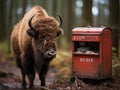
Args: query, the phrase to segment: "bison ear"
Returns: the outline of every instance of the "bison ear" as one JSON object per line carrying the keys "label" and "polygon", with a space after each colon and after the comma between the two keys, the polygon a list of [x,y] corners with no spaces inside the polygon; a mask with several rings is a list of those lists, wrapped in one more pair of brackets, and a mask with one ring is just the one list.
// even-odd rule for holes
{"label": "bison ear", "polygon": [[37,37],[37,35],[36,31],[29,29],[26,31],[29,36],[33,37]]}
{"label": "bison ear", "polygon": [[61,27],[58,31],[57,29],[57,33],[56,37],[57,37],[64,34],[63,29]]}

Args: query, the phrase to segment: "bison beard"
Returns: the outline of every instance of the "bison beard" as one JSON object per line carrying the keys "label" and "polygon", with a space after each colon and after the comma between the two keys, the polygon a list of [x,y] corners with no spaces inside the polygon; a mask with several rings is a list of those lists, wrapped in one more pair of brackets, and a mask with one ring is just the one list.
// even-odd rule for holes
{"label": "bison beard", "polygon": [[50,61],[54,58],[56,57],[56,48],[55,41],[56,43],[56,38],[62,34],[63,34],[63,31],[61,27],[62,21],[61,17],[59,15],[60,21],[61,23],[59,24],[55,19],[55,18],[48,16],[45,10],[42,8],[38,6],[36,6],[31,9],[31,10],[27,12],[23,18],[14,28],[11,35],[11,41],[13,53],[18,67],[20,68],[22,75],[22,84],[23,88],[26,88],[26,81],[25,79],[27,75],[29,79],[29,87],[32,88],[33,86],[33,81],[35,77],[35,70],[39,73],[39,77],[41,81],[41,86],[45,86],[45,80],[49,65]]}

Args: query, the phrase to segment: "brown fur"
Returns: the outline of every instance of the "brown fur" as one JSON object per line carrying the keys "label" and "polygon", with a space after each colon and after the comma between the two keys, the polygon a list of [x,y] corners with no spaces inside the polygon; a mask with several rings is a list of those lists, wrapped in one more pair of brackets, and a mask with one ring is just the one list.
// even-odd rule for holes
{"label": "brown fur", "polygon": [[[49,47],[53,47],[56,51],[55,41],[56,43],[56,35],[58,30],[60,29],[59,24],[55,19],[55,18],[48,16],[45,10],[42,8],[38,6],[36,6],[34,7],[24,15],[23,19],[17,24],[15,25],[11,35],[11,42],[13,51],[18,67],[20,67],[22,74],[23,79],[22,84],[24,88],[26,86],[25,75],[27,74],[29,78],[30,82],[30,87],[32,87],[33,82],[35,75],[34,66],[37,69],[40,75],[41,83],[43,85],[45,85],[45,82],[44,82],[47,71],[49,65],[49,61],[53,60],[52,59],[48,60],[44,59],[44,61],[42,57],[44,55],[40,54],[49,48]],[[33,17],[32,24],[35,28],[36,32],[38,33],[38,37],[36,38],[30,37],[26,32],[30,27],[29,28],[28,23],[29,19],[34,15],[36,15]],[[47,69],[44,69],[45,68]]]}

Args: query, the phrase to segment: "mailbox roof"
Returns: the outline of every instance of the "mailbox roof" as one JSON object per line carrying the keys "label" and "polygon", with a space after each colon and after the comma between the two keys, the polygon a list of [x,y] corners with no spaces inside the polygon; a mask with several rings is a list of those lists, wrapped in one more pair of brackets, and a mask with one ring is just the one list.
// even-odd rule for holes
{"label": "mailbox roof", "polygon": [[102,32],[106,29],[108,28],[102,27],[77,27],[72,30],[72,34],[102,34]]}

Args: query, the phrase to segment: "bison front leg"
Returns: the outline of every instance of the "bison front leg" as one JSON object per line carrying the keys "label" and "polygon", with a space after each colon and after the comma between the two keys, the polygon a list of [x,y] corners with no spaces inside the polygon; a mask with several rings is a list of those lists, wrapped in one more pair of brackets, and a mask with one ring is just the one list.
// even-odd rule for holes
{"label": "bison front leg", "polygon": [[23,88],[26,88],[26,84],[25,77],[27,75],[29,79],[29,87],[32,88],[33,86],[33,82],[35,75],[34,67],[34,63],[32,55],[22,54],[21,55],[21,64],[22,68],[21,69],[23,80],[22,79],[22,84]]}
{"label": "bison front leg", "polygon": [[26,55],[26,61],[28,62],[25,63],[26,67],[26,73],[29,79],[29,88],[32,88],[33,87],[33,83],[35,76],[34,63],[34,59],[32,55],[28,56],[30,55]]}
{"label": "bison front leg", "polygon": [[21,54],[21,68],[20,66],[22,77],[22,88],[25,89],[27,84],[26,83],[25,77],[26,75],[26,71],[25,62],[25,58],[23,54]]}
{"label": "bison front leg", "polygon": [[22,78],[22,88],[25,89],[27,84],[26,83],[25,77],[25,73],[23,69],[24,68],[21,68]]}
{"label": "bison front leg", "polygon": [[29,80],[29,88],[33,88],[33,83],[35,76],[35,71],[33,71],[33,72],[28,74]]}
{"label": "bison front leg", "polygon": [[39,77],[41,81],[41,86],[46,86],[45,82],[46,76],[46,75],[48,71],[49,64],[44,64],[41,69],[39,73]]}

